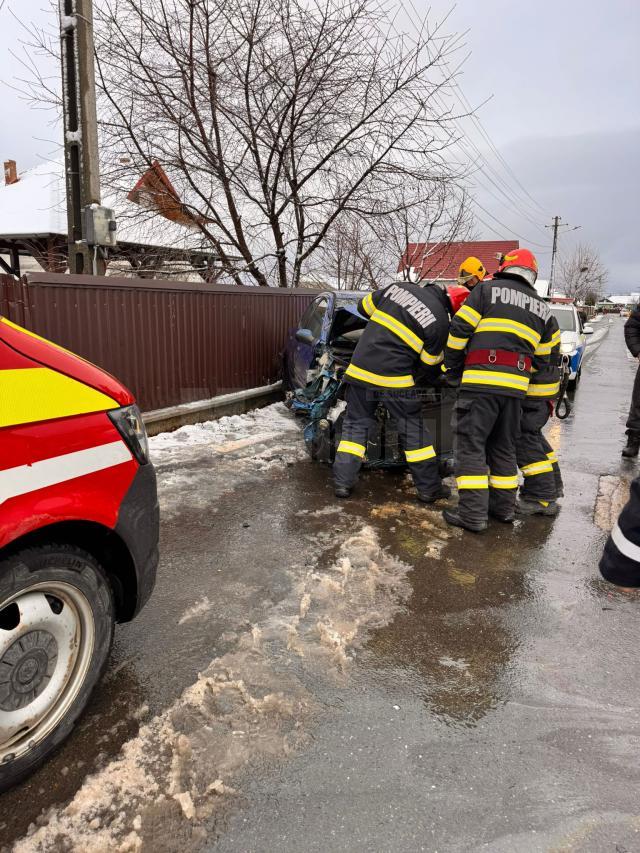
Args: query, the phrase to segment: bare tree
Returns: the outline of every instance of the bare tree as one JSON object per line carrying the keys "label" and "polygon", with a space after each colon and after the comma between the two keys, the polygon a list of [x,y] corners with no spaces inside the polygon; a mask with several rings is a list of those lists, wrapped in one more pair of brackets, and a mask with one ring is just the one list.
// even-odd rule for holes
{"label": "bare tree", "polygon": [[388,279],[386,267],[387,256],[376,235],[363,219],[345,213],[338,217],[326,236],[321,249],[310,260],[309,272],[333,287],[345,290],[365,290],[376,289],[380,283]]}
{"label": "bare tree", "polygon": [[560,262],[560,272],[561,286],[565,295],[580,302],[586,302],[588,297],[595,300],[603,294],[609,273],[601,261],[597,250],[587,244],[578,244],[570,257]]}
{"label": "bare tree", "polygon": [[228,274],[239,282],[249,279],[259,285],[294,286],[341,217],[373,225],[399,213],[398,195],[405,186],[446,185],[461,178],[459,167],[447,163],[446,150],[456,141],[451,112],[441,104],[455,72],[451,67],[461,42],[420,21],[409,38],[395,33],[392,10],[373,0],[105,0],[96,9],[96,46],[104,145],[114,155],[102,174],[111,185],[129,182],[155,159],[162,163],[204,239],[216,249]]}
{"label": "bare tree", "polygon": [[[452,180],[432,185],[430,197],[415,194],[415,188],[403,187],[395,193],[395,208],[385,216],[365,221],[344,214],[327,235],[320,258],[321,270],[338,288],[355,289],[379,289],[399,276],[406,280],[419,280],[416,274],[417,266],[430,277],[437,278],[442,271],[437,268],[438,258],[442,257],[441,250],[455,240],[470,239],[472,231],[472,218],[465,191]],[[430,243],[430,250],[425,254],[424,243]],[[429,266],[429,257],[434,254],[434,263]],[[420,189],[424,193],[427,188],[426,181]]]}
{"label": "bare tree", "polygon": [[[441,25],[415,20],[411,35],[398,34],[395,28],[395,0],[386,5],[374,0],[104,0],[95,9],[96,64],[98,73],[103,182],[108,193],[127,194],[142,173],[159,160],[183,202],[183,216],[200,235],[193,246],[201,251],[214,249],[225,273],[237,282],[295,287],[302,273],[318,264],[314,255],[332,240],[349,238],[371,282],[381,274],[370,232],[384,236],[386,246],[393,247],[385,266],[392,271],[410,233],[428,240],[438,219],[433,200],[438,196],[449,217],[464,171],[447,152],[456,143],[455,116],[447,105],[447,94],[457,72],[460,38],[445,35]],[[31,30],[24,91],[33,100],[55,103],[57,86],[40,77],[32,53],[55,54],[58,39],[48,31]],[[152,226],[155,212],[140,210],[139,216]]]}
{"label": "bare tree", "polygon": [[[402,205],[383,225],[388,243],[393,249],[397,270],[398,262],[402,261],[399,274],[405,280],[419,280],[420,276],[436,279],[444,272],[438,266],[438,259],[442,259],[442,249],[454,242],[471,239],[473,232],[473,218],[466,191],[459,185],[450,181],[437,184],[429,197],[422,199],[416,204]],[[425,251],[426,243],[430,247]]]}

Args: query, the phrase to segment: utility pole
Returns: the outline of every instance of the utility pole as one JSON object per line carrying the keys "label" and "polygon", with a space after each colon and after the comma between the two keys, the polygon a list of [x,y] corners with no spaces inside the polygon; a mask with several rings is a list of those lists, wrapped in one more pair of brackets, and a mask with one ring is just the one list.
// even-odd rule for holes
{"label": "utility pole", "polygon": [[105,275],[106,264],[97,239],[88,239],[92,223],[87,221],[87,211],[91,220],[93,205],[100,209],[100,182],[95,85],[92,0],[59,0],[61,35],[62,81],[64,120],[64,138],[68,227],[68,259],[69,271],[74,274],[91,273]]}
{"label": "utility pole", "polygon": [[553,241],[550,273],[549,288],[549,295],[553,295],[553,289],[555,265],[557,250],[557,241],[560,218],[559,216],[555,216],[553,220]]}
{"label": "utility pole", "polygon": [[558,243],[558,232],[560,227],[569,228],[572,230],[576,230],[582,226],[574,226],[572,229],[568,223],[561,223],[561,216],[553,216],[553,224],[550,226],[548,225],[544,227],[553,228],[553,238],[551,264],[549,283],[549,296],[553,295],[554,276]]}

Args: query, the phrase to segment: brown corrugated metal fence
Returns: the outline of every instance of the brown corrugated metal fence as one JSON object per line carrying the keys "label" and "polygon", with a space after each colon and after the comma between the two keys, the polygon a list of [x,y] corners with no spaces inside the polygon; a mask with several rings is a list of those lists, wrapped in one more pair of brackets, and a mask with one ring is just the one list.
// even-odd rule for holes
{"label": "brown corrugated metal fence", "polygon": [[312,291],[240,287],[166,281],[44,274],[31,274],[18,281],[6,276],[0,276],[0,314],[67,348],[114,374],[133,391],[145,411],[211,398],[230,392],[267,385],[279,379],[279,357],[288,333],[316,293]]}

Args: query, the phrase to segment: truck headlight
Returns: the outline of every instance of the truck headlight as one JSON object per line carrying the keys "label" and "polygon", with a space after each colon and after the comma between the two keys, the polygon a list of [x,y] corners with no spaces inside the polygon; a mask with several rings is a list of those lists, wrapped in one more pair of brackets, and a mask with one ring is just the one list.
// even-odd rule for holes
{"label": "truck headlight", "polygon": [[566,343],[562,343],[561,346],[561,353],[564,354],[571,354],[574,352],[575,348],[574,344]]}
{"label": "truck headlight", "polygon": [[140,465],[146,465],[149,461],[149,450],[147,434],[138,405],[131,405],[107,413],[130,450]]}

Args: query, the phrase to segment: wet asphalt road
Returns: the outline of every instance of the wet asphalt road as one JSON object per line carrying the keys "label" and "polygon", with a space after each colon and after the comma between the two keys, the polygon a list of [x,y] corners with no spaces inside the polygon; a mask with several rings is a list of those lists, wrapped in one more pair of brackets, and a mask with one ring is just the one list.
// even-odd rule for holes
{"label": "wet asphalt road", "polygon": [[[363,524],[370,524],[386,550],[411,568],[396,605],[355,651],[340,677],[327,677],[326,662],[307,662],[297,676],[314,701],[314,714],[303,722],[308,736],[295,750],[238,766],[231,777],[238,796],[201,826],[205,829],[189,843],[214,851],[416,851],[640,851],[638,676],[637,653],[638,598],[615,591],[599,580],[596,567],[606,535],[592,522],[601,475],[633,476],[634,466],[620,461],[626,412],[636,363],[627,360],[620,320],[615,320],[599,351],[585,368],[571,420],[552,423],[548,436],[560,452],[567,496],[558,519],[532,519],[515,527],[493,526],[484,538],[466,534],[434,543],[429,530],[421,530],[406,482],[395,474],[369,474],[344,512],[308,515],[335,506],[327,471],[274,449],[268,471],[239,470],[231,453],[207,476],[210,457],[196,454],[165,466],[179,470],[182,480],[163,482],[174,498],[163,522],[162,565],[153,601],[134,624],[120,627],[109,672],[73,736],[41,772],[0,800],[0,842],[8,846],[34,823],[47,823],[43,810],[58,809],[81,788],[88,774],[106,765],[144,721],[166,711],[212,659],[236,649],[238,638],[288,603],[300,574],[314,565],[320,544],[325,550]],[[190,849],[170,821],[163,822],[164,844],[145,839],[142,850]],[[284,667],[296,668],[280,654],[273,690]],[[192,472],[196,487],[179,491]]]}

